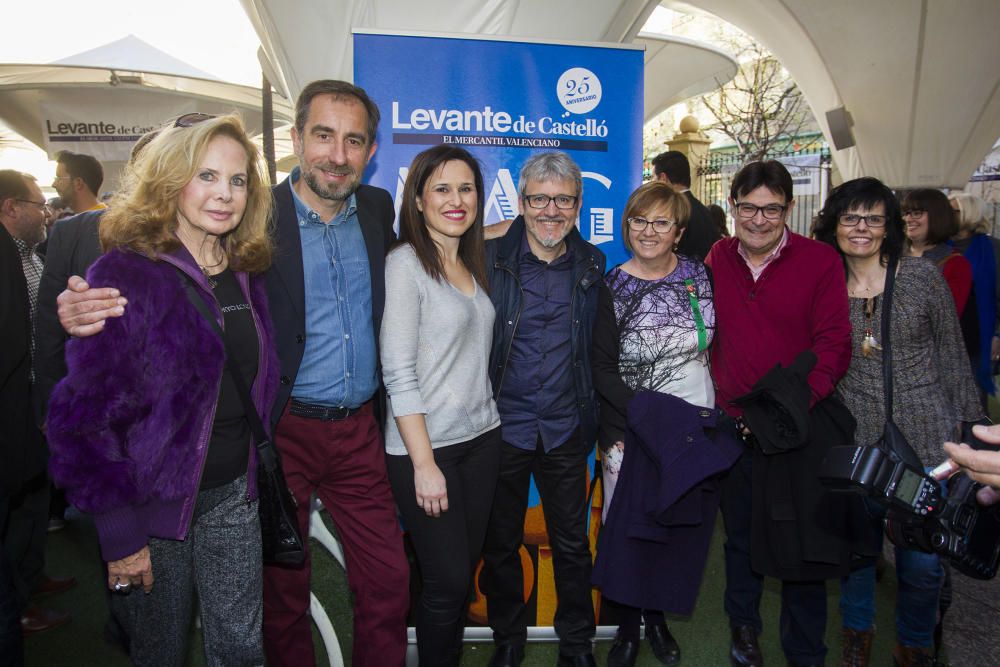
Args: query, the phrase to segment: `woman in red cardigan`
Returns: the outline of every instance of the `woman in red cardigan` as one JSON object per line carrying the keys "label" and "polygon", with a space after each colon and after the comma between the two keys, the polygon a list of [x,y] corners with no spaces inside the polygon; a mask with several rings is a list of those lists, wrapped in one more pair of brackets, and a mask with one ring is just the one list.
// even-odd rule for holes
{"label": "woman in red cardigan", "polygon": [[958,232],[958,221],[945,194],[935,189],[926,188],[912,191],[904,197],[901,206],[907,240],[906,254],[927,259],[934,262],[938,267],[949,287],[954,299],[966,349],[974,364],[980,348],[979,325],[973,286],[973,272],[971,263],[947,241]]}

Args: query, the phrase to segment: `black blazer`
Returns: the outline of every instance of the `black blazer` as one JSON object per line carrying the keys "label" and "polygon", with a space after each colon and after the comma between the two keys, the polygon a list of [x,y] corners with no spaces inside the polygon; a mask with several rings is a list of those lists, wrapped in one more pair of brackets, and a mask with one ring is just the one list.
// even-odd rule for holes
{"label": "black blazer", "polygon": [[47,244],[44,269],[40,280],[35,328],[36,355],[35,364],[35,407],[39,425],[44,422],[49,399],[56,384],[65,376],[67,371],[64,356],[65,343],[69,339],[58,319],[56,299],[66,286],[71,275],[85,276],[88,269],[102,254],[98,232],[100,219],[106,209],[81,213],[60,221],[52,228]]}
{"label": "black blazer", "polygon": [[[268,295],[281,369],[280,384],[272,416],[273,425],[282,414],[289,399],[303,355],[305,339],[305,305],[303,264],[298,220],[290,187],[291,182],[287,179],[272,189],[276,208],[275,239],[275,253],[272,265],[267,274]],[[371,276],[373,326],[377,348],[385,297],[385,284],[384,277],[385,257],[396,237],[393,230],[394,210],[392,198],[387,191],[362,184],[356,192],[358,216],[367,251]]]}
{"label": "black blazer", "polygon": [[33,420],[30,374],[30,313],[27,288],[19,254],[13,239],[4,226],[0,225],[0,498],[17,495],[23,483],[44,471],[46,460],[45,449]]}
{"label": "black blazer", "polygon": [[700,261],[704,260],[714,243],[722,237],[720,232],[712,221],[708,210],[689,190],[684,193],[691,207],[691,212],[688,223],[677,249],[679,253],[696,258]]}

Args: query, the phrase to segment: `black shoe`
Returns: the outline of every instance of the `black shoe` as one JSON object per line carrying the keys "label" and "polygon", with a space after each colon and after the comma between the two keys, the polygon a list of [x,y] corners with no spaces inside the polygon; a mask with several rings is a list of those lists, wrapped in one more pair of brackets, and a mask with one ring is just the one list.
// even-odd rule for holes
{"label": "black shoe", "polygon": [[635,667],[639,650],[639,645],[638,641],[622,639],[620,635],[616,637],[607,657],[607,667]]}
{"label": "black shoe", "polygon": [[757,632],[750,626],[739,626],[732,629],[731,657],[731,664],[735,667],[763,667],[763,660],[757,638]]}
{"label": "black shoe", "polygon": [[524,646],[519,644],[502,644],[497,646],[487,667],[518,667],[524,659]]}
{"label": "black shoe", "polygon": [[566,656],[560,653],[558,659],[557,667],[597,667],[594,657],[592,653],[574,656]]}
{"label": "black shoe", "polygon": [[662,664],[670,666],[677,665],[680,661],[680,648],[677,642],[670,632],[666,624],[661,622],[647,625],[645,629],[645,634],[648,641],[655,656]]}

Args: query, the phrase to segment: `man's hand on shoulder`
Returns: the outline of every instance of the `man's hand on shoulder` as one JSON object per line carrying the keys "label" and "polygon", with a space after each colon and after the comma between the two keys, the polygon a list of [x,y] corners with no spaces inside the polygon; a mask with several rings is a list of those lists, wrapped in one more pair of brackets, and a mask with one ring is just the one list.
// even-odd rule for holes
{"label": "man's hand on shoulder", "polygon": [[114,288],[90,288],[87,282],[78,276],[71,276],[68,281],[67,288],[57,297],[58,313],[60,323],[69,336],[86,337],[100,332],[104,327],[106,318],[123,316],[127,299],[121,296],[119,290]]}

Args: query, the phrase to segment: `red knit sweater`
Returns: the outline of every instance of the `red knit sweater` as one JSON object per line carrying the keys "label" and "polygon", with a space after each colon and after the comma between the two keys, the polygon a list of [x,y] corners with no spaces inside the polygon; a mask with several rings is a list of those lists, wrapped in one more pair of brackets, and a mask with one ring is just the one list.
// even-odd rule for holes
{"label": "red knit sweater", "polygon": [[750,391],[755,383],[778,363],[787,367],[802,350],[810,349],[816,354],[817,364],[808,379],[812,392],[812,404],[828,396],[849,366],[851,355],[851,328],[844,267],[836,249],[790,232],[787,244],[755,282],[744,260],[738,253],[738,238],[725,238],[716,243],[705,260],[713,272],[717,330],[711,352],[711,367],[717,389],[716,398],[718,406],[734,417],[742,412],[729,401]]}

